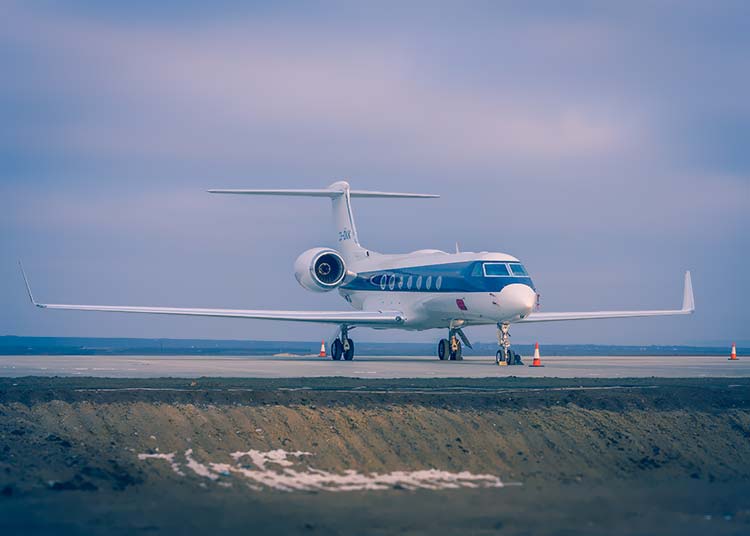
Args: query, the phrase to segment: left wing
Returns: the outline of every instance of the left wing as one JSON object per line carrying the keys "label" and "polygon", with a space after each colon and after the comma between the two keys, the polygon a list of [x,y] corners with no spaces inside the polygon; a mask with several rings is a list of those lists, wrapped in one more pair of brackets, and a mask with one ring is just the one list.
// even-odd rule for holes
{"label": "left wing", "polygon": [[690,272],[686,271],[684,279],[683,301],[681,309],[667,310],[645,310],[623,311],[604,311],[582,312],[533,312],[518,322],[540,322],[572,320],[602,319],[615,318],[683,315],[692,314],[695,309],[694,299]]}
{"label": "left wing", "polygon": [[51,304],[39,303],[35,301],[25,272],[21,266],[22,273],[31,303],[39,308],[52,309],[130,313],[177,315],[213,317],[240,318],[303,322],[341,324],[366,326],[371,325],[399,325],[404,322],[403,313],[399,311],[312,311],[223,309],[155,307],[143,306],[115,306],[101,305]]}

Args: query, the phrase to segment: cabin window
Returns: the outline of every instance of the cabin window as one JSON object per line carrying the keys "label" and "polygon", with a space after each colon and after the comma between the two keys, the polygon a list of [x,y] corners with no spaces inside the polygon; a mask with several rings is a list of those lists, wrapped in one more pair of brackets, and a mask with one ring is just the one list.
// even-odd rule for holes
{"label": "cabin window", "polygon": [[422,281],[422,277],[421,275],[417,277],[416,284],[416,289],[419,290],[421,289]]}
{"label": "cabin window", "polygon": [[404,282],[404,278],[403,276],[399,276],[398,279],[398,284],[397,284],[399,289],[402,289],[403,287]]}
{"label": "cabin window", "polygon": [[394,275],[390,275],[389,278],[388,282],[388,286],[389,290],[394,290],[395,286],[396,276]]}
{"label": "cabin window", "polygon": [[426,280],[426,285],[425,285],[427,290],[430,290],[432,282],[432,276],[428,276]]}
{"label": "cabin window", "polygon": [[440,290],[442,283],[442,276],[438,276],[435,283],[435,286],[437,290]]}
{"label": "cabin window", "polygon": [[407,285],[407,289],[409,290],[412,288],[413,278],[410,274],[408,277],[406,285]]}
{"label": "cabin window", "polygon": [[387,282],[387,275],[385,274],[383,274],[380,279],[380,286],[381,290],[385,290]]}
{"label": "cabin window", "polygon": [[484,273],[486,277],[497,277],[510,276],[510,271],[509,273],[508,266],[504,263],[484,263]]}
{"label": "cabin window", "polygon": [[520,264],[516,263],[517,264],[511,264],[509,265],[512,272],[514,276],[524,277],[528,277],[528,274],[524,267]]}

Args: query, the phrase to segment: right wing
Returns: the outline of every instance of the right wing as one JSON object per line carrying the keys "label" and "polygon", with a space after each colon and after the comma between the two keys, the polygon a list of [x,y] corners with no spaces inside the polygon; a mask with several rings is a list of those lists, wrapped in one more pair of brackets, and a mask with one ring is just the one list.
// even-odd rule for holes
{"label": "right wing", "polygon": [[341,324],[367,326],[399,325],[404,322],[403,313],[396,311],[312,311],[223,309],[134,306],[87,305],[73,304],[54,304],[38,303],[34,298],[25,272],[21,266],[22,273],[31,303],[39,308],[52,309],[130,313],[155,314],[213,317],[257,319],[319,323]]}
{"label": "right wing", "polygon": [[533,312],[518,322],[540,322],[573,320],[603,319],[612,318],[642,317],[655,316],[687,315],[693,313],[695,309],[694,299],[690,272],[686,271],[684,280],[683,301],[681,309],[665,310],[642,310],[620,311],[564,312]]}

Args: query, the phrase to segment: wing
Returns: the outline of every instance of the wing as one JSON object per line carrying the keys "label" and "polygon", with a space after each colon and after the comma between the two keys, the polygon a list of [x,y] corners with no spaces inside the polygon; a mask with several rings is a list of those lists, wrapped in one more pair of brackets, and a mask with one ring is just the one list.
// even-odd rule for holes
{"label": "wing", "polygon": [[318,311],[227,309],[154,307],[144,306],[121,306],[37,303],[34,298],[25,271],[21,268],[28,294],[32,304],[40,308],[70,310],[110,312],[193,316],[257,319],[285,321],[373,326],[391,325],[396,326],[403,323],[403,314],[399,311]]}
{"label": "wing", "polygon": [[529,314],[529,316],[518,322],[542,322],[572,320],[602,319],[613,318],[641,317],[660,316],[683,315],[692,314],[695,309],[693,292],[690,272],[686,271],[684,281],[683,300],[682,309],[666,310],[646,310],[624,311],[604,311],[582,312],[538,312]]}

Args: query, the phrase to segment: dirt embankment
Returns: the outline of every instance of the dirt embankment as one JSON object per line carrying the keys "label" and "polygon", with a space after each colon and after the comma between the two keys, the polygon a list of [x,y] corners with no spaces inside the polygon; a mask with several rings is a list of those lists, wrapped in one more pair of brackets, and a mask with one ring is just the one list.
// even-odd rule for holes
{"label": "dirt embankment", "polygon": [[701,385],[700,381],[642,381],[629,385],[578,385],[502,387],[473,382],[450,386],[434,385],[390,386],[343,380],[302,390],[248,382],[223,387],[212,381],[161,381],[124,386],[102,380],[45,380],[23,380],[5,384],[0,396],[0,482],[20,492],[54,481],[66,485],[123,487],[155,478],[177,478],[166,463],[145,467],[136,454],[175,452],[178,458],[190,448],[198,460],[227,461],[230,452],[279,449],[311,453],[306,461],[315,468],[330,471],[380,472],[434,468],[495,474],[505,480],[530,481],[608,480],[634,478],[750,479],[750,382],[737,380]]}
{"label": "dirt embankment", "polygon": [[[408,475],[427,470],[497,476],[503,483],[522,483],[524,489],[567,489],[575,496],[585,485],[606,490],[613,483],[674,488],[715,483],[744,487],[750,482],[750,380],[667,380],[597,381],[543,380],[382,382],[336,379],[308,380],[303,386],[294,381],[230,380],[166,380],[22,379],[0,381],[0,499],[13,501],[61,491],[123,493],[131,497],[140,490],[180,496],[180,490],[208,489],[227,494],[261,493],[265,489],[284,489],[278,475],[305,465],[304,478],[333,479],[354,472],[341,486],[359,482],[353,489],[412,489]],[[380,488],[367,488],[366,475],[381,474]],[[750,513],[733,506],[731,517],[750,522]],[[275,472],[258,476],[265,464],[274,464]]]}

